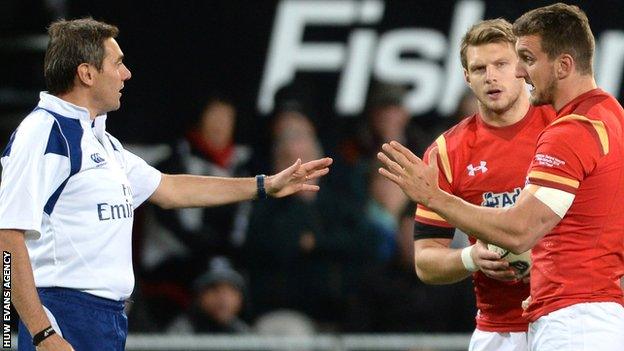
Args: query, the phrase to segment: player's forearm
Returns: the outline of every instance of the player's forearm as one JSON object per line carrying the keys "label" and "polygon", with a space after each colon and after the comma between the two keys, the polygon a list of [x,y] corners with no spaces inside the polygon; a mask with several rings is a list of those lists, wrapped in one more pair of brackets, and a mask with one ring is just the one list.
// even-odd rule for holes
{"label": "player's forearm", "polygon": [[460,229],[476,238],[508,249],[516,253],[524,252],[532,247],[532,241],[529,237],[529,229],[527,226],[527,218],[523,218],[520,212],[513,207],[505,208],[492,208],[473,205],[455,196],[440,191],[440,195],[431,200],[428,206],[452,225]]}
{"label": "player's forearm", "polygon": [[231,178],[185,175],[169,175],[163,174],[161,183],[155,193],[150,200],[164,208],[203,207],[221,205],[255,198],[257,194],[257,187],[255,178]]}
{"label": "player's forearm", "polygon": [[51,325],[44,311],[35,286],[33,273],[24,239],[24,235],[23,231],[9,230],[0,230],[0,250],[10,252],[11,256],[11,274],[12,302],[20,317],[31,334],[36,333]]}
{"label": "player's forearm", "polygon": [[415,254],[415,262],[417,275],[424,283],[431,284],[449,284],[461,281],[471,275],[471,272],[467,271],[462,262],[461,257],[461,250],[455,249],[430,247],[418,250]]}

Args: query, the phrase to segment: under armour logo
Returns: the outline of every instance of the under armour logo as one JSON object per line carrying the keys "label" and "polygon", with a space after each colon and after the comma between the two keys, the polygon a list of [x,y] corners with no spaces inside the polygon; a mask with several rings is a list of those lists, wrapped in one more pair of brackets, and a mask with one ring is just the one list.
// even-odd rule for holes
{"label": "under armour logo", "polygon": [[484,161],[480,161],[480,165],[476,167],[471,164],[470,163],[467,167],[468,173],[470,176],[475,176],[476,174],[476,172],[481,171],[482,173],[486,173],[488,169],[487,170],[486,163],[488,162]]}
{"label": "under armour logo", "polygon": [[90,158],[96,163],[100,163],[105,161],[105,159],[98,153],[93,153],[95,154],[91,154]]}

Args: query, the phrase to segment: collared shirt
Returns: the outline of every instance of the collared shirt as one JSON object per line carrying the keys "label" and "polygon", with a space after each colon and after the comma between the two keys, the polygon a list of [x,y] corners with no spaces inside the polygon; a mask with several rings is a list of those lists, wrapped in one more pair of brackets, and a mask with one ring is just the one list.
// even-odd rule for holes
{"label": "collared shirt", "polygon": [[91,120],[87,109],[72,104],[42,91],[38,107],[25,118],[12,136],[2,155],[2,181],[0,185],[0,229],[23,229],[37,287],[61,287],[77,289],[98,296],[115,300],[125,299],[131,294],[134,284],[131,251],[131,238],[134,210],[154,192],[160,183],[161,173],[140,158],[124,149],[120,142],[105,131],[106,114]]}

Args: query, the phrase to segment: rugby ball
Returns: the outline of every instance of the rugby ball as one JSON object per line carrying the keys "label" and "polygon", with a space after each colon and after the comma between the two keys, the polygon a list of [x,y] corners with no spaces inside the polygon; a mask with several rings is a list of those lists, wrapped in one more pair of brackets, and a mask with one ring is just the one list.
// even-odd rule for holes
{"label": "rugby ball", "polygon": [[511,267],[518,272],[519,279],[529,274],[532,263],[531,258],[531,249],[525,252],[517,255],[506,249],[497,246],[492,244],[488,244],[488,249],[501,255],[501,259],[508,261]]}

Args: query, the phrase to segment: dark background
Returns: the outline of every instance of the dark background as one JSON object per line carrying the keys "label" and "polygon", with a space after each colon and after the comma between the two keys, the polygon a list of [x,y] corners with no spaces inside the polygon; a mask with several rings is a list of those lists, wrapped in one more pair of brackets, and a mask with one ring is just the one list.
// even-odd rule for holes
{"label": "dark background", "polygon": [[[278,1],[213,0],[209,1],[148,1],[144,0],[76,1],[5,0],[0,3],[0,138],[2,145],[17,124],[38,101],[38,91],[45,90],[42,71],[46,28],[50,21],[60,17],[71,18],[90,16],[119,26],[121,33],[118,40],[126,57],[125,61],[132,72],[132,79],[126,84],[121,109],[110,114],[108,130],[125,142],[140,143],[166,142],[179,135],[194,116],[197,102],[210,92],[216,91],[230,95],[238,106],[240,120],[237,137],[240,142],[253,144],[266,122],[266,116],[257,112],[256,103]],[[397,1],[384,1],[385,9],[381,21],[373,25],[341,26],[311,26],[306,28],[303,41],[344,42],[353,28],[371,27],[380,34],[392,29],[412,27],[431,28],[448,33],[454,8],[458,5],[455,1]],[[294,82],[305,82],[310,105],[321,128],[321,133],[346,129],[359,115],[338,116],[333,109],[339,72],[298,72]],[[624,2],[619,0],[578,2],[587,12],[597,40],[604,30],[618,30],[624,36],[624,19],[619,15],[624,9]],[[547,1],[484,1],[486,18],[503,17],[513,22],[523,11],[553,2]],[[445,117],[432,110],[412,117],[431,123],[444,123]],[[39,49],[31,49],[27,45],[34,35],[39,35]],[[616,94],[622,99],[622,86]]]}

